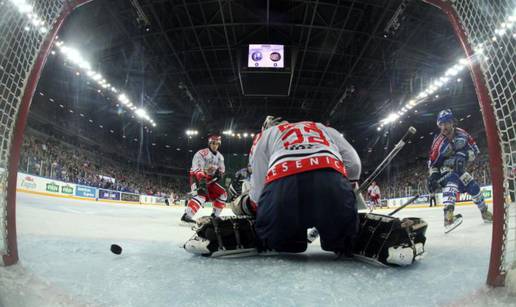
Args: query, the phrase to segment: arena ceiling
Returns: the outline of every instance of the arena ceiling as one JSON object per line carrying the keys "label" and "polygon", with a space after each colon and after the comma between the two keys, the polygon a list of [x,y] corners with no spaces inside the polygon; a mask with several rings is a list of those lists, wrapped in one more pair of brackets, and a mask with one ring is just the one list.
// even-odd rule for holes
{"label": "arena ceiling", "polygon": [[[244,1],[210,0],[203,1],[125,0],[100,1],[96,0],[75,11],[67,21],[58,38],[81,51],[104,77],[127,93],[138,106],[145,107],[157,124],[155,128],[140,123],[119,105],[116,97],[100,90],[57,53],[49,57],[35,97],[30,120],[64,131],[79,134],[102,143],[125,142],[128,148],[140,148],[139,159],[156,163],[190,160],[192,153],[206,142],[206,134],[226,130],[251,133],[257,131],[266,115],[281,116],[291,121],[312,120],[323,122],[340,130],[352,141],[367,165],[379,160],[409,125],[415,125],[420,132],[407,154],[416,155],[428,147],[435,127],[435,114],[440,108],[451,107],[464,121],[464,125],[478,126],[480,116],[468,72],[462,75],[462,82],[456,82],[390,128],[378,133],[376,124],[388,113],[399,108],[441,74],[463,54],[445,16],[437,9],[418,0],[390,1],[365,0],[317,1],[298,0],[284,1]],[[247,44],[266,42],[283,44],[297,50],[290,95],[286,97],[249,97],[242,94],[238,73],[238,49]],[[228,153],[244,155],[248,150],[251,140],[243,137],[224,137],[223,150]],[[197,129],[200,135],[190,138],[185,135],[185,129]]]}

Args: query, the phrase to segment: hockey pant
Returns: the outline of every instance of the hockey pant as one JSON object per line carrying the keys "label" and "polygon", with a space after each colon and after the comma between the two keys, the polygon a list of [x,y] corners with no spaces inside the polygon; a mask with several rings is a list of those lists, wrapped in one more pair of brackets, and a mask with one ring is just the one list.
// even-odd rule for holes
{"label": "hockey pant", "polygon": [[478,184],[468,172],[464,172],[460,177],[456,172],[452,171],[446,175],[446,183],[442,191],[443,193],[443,204],[446,211],[451,210],[453,211],[458,193],[467,193],[471,196],[474,203],[481,211],[485,210],[486,206],[483,195]]}
{"label": "hockey pant", "polygon": [[[424,253],[425,235],[428,224],[419,218],[406,218],[402,220],[386,215],[359,213],[359,231],[353,242],[353,255],[360,260],[370,263],[392,266],[405,266],[410,265]],[[184,244],[185,250],[191,253],[209,257],[229,257],[257,255],[261,253],[270,254],[269,250],[256,236],[254,216],[225,216],[205,219],[196,230],[196,234]]]}
{"label": "hockey pant", "polygon": [[307,228],[316,227],[320,235],[321,246],[323,250],[351,254],[352,242],[358,232],[358,213],[355,203],[355,196],[351,185],[347,178],[333,169],[322,169],[302,173],[278,179],[266,185],[258,201],[256,221],[256,232],[258,238],[266,248],[272,249],[281,252],[304,252],[307,247]]}
{"label": "hockey pant", "polygon": [[[225,203],[227,199],[227,194],[224,188],[218,183],[214,182],[207,185],[207,194],[198,194],[194,196],[189,200],[187,205],[186,212],[188,216],[193,217],[197,213],[200,208],[204,207],[205,201],[212,201],[213,208],[213,212],[215,216],[219,216],[225,206]],[[192,187],[192,191],[196,191],[197,189],[196,183],[193,183],[191,187]]]}

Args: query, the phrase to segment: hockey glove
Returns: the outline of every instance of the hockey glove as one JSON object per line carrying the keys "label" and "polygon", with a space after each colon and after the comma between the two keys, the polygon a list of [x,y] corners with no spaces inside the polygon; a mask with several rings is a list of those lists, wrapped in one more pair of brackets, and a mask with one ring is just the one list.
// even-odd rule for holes
{"label": "hockey glove", "polygon": [[223,177],[223,173],[218,169],[217,169],[214,174],[211,180],[209,181],[212,182],[220,182]]}
{"label": "hockey glove", "polygon": [[441,187],[439,183],[439,179],[441,178],[441,174],[438,172],[434,172],[428,177],[427,182],[428,191],[431,193],[435,192]]}
{"label": "hockey glove", "polygon": [[197,186],[197,193],[200,195],[208,195],[207,181],[206,177],[201,177],[203,178],[198,179],[196,184]]}

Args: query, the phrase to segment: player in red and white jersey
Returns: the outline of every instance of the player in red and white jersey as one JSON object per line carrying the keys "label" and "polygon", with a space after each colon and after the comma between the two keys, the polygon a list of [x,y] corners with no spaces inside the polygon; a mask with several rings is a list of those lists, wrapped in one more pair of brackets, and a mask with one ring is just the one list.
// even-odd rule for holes
{"label": "player in red and white jersey", "polygon": [[209,136],[208,144],[208,148],[202,149],[196,152],[193,158],[190,173],[190,183],[193,196],[188,203],[184,214],[180,220],[185,223],[195,223],[193,217],[201,207],[203,207],[206,201],[212,201],[213,209],[212,216],[219,216],[225,205],[227,198],[227,194],[225,190],[218,182],[222,177],[225,172],[224,158],[218,150],[221,144],[221,137],[217,135]]}
{"label": "player in red and white jersey", "polygon": [[367,191],[369,198],[371,202],[371,206],[370,209],[372,210],[376,208],[380,203],[380,199],[381,195],[379,186],[376,183],[376,181],[373,181],[371,185],[368,187]]}
{"label": "player in red and white jersey", "polygon": [[251,188],[248,199],[242,197],[240,206],[246,214],[256,210],[256,233],[266,248],[289,252],[303,252],[307,246],[307,228],[316,227],[320,234],[321,246],[324,250],[349,253],[358,229],[358,214],[350,180],[359,180],[361,169],[361,163],[357,153],[339,132],[320,123],[308,121],[289,123],[273,117],[267,117],[260,135],[256,137],[250,154],[251,176]]}

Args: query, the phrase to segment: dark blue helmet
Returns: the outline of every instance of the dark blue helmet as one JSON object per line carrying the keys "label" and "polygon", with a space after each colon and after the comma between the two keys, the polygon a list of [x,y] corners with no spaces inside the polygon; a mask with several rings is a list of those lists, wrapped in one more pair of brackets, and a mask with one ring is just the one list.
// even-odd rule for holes
{"label": "dark blue helmet", "polygon": [[450,109],[446,109],[441,111],[440,111],[437,118],[437,124],[438,126],[443,123],[448,122],[454,122],[454,116],[451,110]]}

